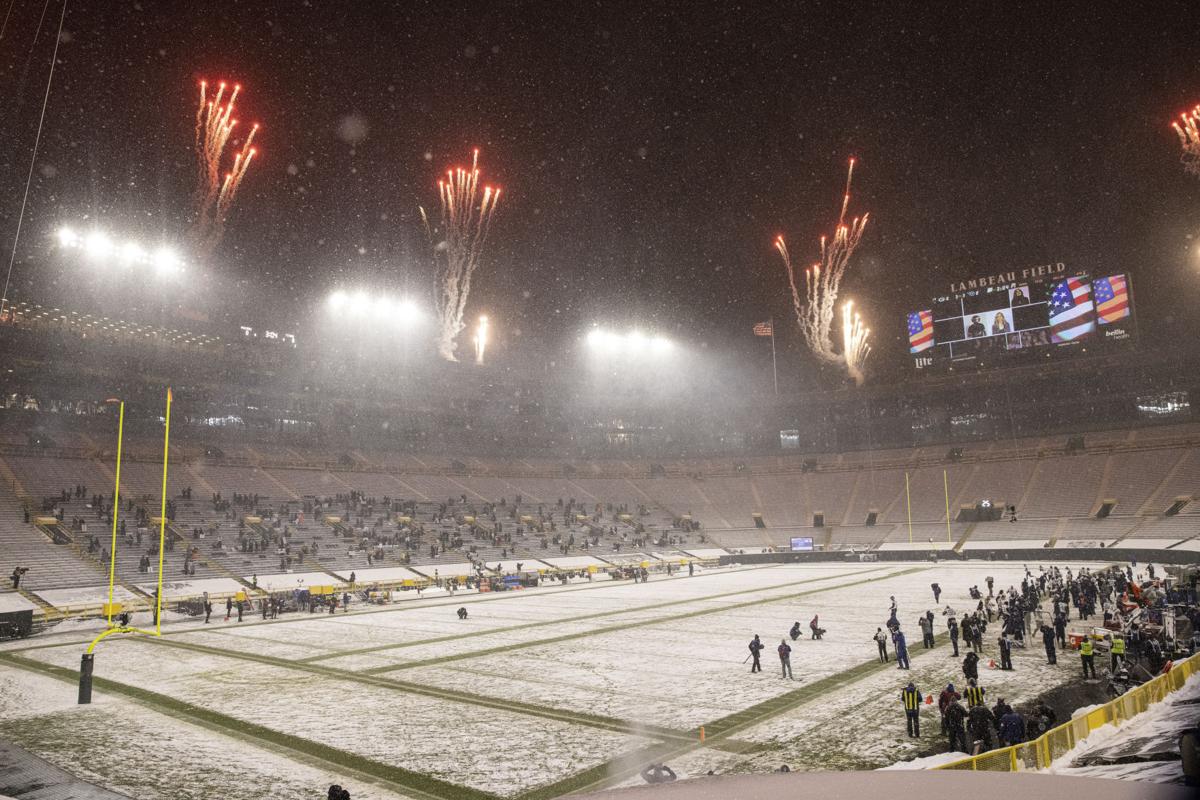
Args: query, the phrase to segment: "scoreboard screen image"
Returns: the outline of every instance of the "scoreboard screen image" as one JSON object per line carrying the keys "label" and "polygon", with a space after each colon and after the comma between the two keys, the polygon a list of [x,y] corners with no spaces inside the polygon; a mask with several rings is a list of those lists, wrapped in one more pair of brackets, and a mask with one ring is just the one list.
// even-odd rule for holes
{"label": "scoreboard screen image", "polygon": [[932,300],[927,307],[907,312],[910,357],[918,369],[1000,366],[1088,351],[1091,346],[1098,352],[1110,347],[1127,345],[1135,338],[1131,284],[1128,274],[1096,275],[1064,272],[1059,276],[1038,280],[1014,280],[958,291]]}

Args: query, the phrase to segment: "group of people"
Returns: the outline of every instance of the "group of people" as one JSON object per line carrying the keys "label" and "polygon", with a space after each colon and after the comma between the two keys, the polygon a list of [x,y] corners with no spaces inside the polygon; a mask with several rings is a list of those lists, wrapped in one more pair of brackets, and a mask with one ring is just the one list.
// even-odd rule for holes
{"label": "group of people", "polygon": [[[1082,622],[1102,613],[1106,634],[1094,633],[1100,626],[1077,636],[1083,680],[1096,680],[1095,657],[1107,648],[1109,677],[1115,681],[1135,665],[1149,677],[1167,665],[1163,656],[1165,632],[1156,622],[1169,599],[1177,616],[1200,619],[1194,586],[1176,586],[1163,590],[1151,564],[1146,567],[1148,578],[1135,581],[1132,565],[1095,572],[1085,567],[1074,573],[1071,568],[1042,567],[1036,577],[1028,568],[1020,586],[996,592],[993,577],[986,577],[987,595],[973,585],[969,593],[978,606],[960,621],[954,608],[948,604],[943,611],[954,657],[959,655],[958,642],[961,637],[970,649],[962,660],[964,684],[961,694],[951,682],[936,698],[942,728],[951,750],[975,753],[1034,739],[1057,724],[1055,712],[1039,699],[1024,714],[1001,698],[990,708],[978,673],[984,634],[990,622],[998,624],[997,660],[989,660],[988,665],[1003,671],[1013,671],[1013,648],[1027,648],[1040,637],[1048,665],[1057,665],[1058,650],[1068,647],[1067,630],[1072,607]],[[900,669],[907,667],[907,654],[893,599],[887,634],[879,627],[875,636],[881,663],[888,660],[887,640],[891,637]],[[911,680],[900,692],[909,737],[919,737],[921,706],[933,704],[932,696],[925,697]],[[931,615],[928,611],[919,621],[925,644],[929,645]],[[1200,651],[1200,630],[1194,629],[1190,652]],[[941,586],[932,584],[935,603],[940,601]],[[1170,648],[1181,644],[1166,640]]]}
{"label": "group of people", "polygon": [[[781,676],[786,679],[795,680],[791,664],[791,654],[793,649],[786,638],[782,638],[776,649],[781,665]],[[748,645],[750,653],[746,660],[752,660],[751,673],[762,672],[761,659],[761,652],[767,648],[756,633]],[[815,641],[822,639],[827,630],[819,625],[819,615],[814,615],[809,624],[810,638]],[[802,637],[800,622],[796,620],[787,633],[793,643]]]}

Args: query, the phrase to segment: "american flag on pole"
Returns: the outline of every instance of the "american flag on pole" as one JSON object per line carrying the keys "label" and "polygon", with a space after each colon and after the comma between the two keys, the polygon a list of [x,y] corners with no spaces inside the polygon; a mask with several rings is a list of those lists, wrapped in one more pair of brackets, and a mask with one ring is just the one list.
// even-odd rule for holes
{"label": "american flag on pole", "polygon": [[756,324],[753,329],[754,336],[767,337],[773,337],[773,321],[765,321]]}
{"label": "american flag on pole", "polygon": [[1073,277],[1054,284],[1049,303],[1049,323],[1051,327],[1051,340],[1055,343],[1067,342],[1081,338],[1095,331],[1095,311],[1091,294],[1091,284],[1086,278]]}
{"label": "american flag on pole", "polygon": [[1100,324],[1112,323],[1130,316],[1131,312],[1129,305],[1126,279],[1124,275],[1113,275],[1093,282],[1097,315]]}
{"label": "american flag on pole", "polygon": [[930,310],[917,311],[907,314],[910,345],[910,353],[917,354],[932,347],[935,343],[933,333],[933,316]]}

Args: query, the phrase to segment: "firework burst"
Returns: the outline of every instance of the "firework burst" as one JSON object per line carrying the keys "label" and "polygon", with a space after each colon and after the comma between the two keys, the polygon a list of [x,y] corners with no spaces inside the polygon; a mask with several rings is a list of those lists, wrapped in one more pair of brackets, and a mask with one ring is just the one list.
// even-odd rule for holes
{"label": "firework burst", "polygon": [[853,301],[848,300],[842,304],[843,356],[848,374],[855,380],[857,384],[861,385],[865,377],[863,369],[867,357],[871,350],[869,342],[870,329],[865,326],[859,314],[853,310]]}
{"label": "firework burst", "polygon": [[194,237],[205,252],[211,252],[220,241],[225,224],[244,178],[256,153],[252,144],[259,125],[252,126],[239,151],[235,153],[232,167],[222,175],[222,165],[228,145],[238,121],[232,117],[241,87],[236,84],[226,97],[227,83],[220,82],[215,94],[210,98],[207,81],[201,81],[199,102],[195,119],[195,148],[198,167],[197,210]]}
{"label": "firework burst", "polygon": [[473,275],[477,269],[501,193],[499,188],[484,186],[480,190],[478,160],[479,150],[474,149],[471,169],[449,169],[444,178],[438,181],[440,208],[440,221],[434,228],[423,206],[419,209],[437,267],[434,291],[438,320],[437,346],[439,355],[450,361],[456,361],[457,337],[465,326],[463,320]]}
{"label": "firework burst", "polygon": [[1179,137],[1182,150],[1181,155],[1181,160],[1185,168],[1190,174],[1200,177],[1200,104],[1189,112],[1183,113],[1179,122],[1173,123],[1173,127]]}
{"label": "firework burst", "polygon": [[796,317],[806,344],[812,353],[824,362],[844,364],[854,374],[845,352],[839,353],[834,350],[832,332],[840,283],[865,230],[869,216],[855,217],[848,224],[846,218],[851,196],[850,192],[855,161],[850,159],[844,195],[837,224],[832,237],[824,236],[820,237],[819,260],[805,271],[805,294],[801,296],[797,281],[795,268],[783,235],[777,237],[773,245],[781,255],[788,277]]}

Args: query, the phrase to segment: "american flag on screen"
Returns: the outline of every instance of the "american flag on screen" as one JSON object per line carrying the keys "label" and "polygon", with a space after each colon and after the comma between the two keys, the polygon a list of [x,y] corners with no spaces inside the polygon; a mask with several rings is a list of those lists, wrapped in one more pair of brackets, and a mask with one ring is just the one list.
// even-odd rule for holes
{"label": "american flag on screen", "polygon": [[932,347],[935,343],[933,333],[933,316],[930,310],[917,311],[907,314],[910,345],[910,353],[917,354]]}
{"label": "american flag on screen", "polygon": [[1093,281],[1096,309],[1100,324],[1108,324],[1130,316],[1131,312],[1129,305],[1126,279],[1124,275],[1115,275]]}
{"label": "american flag on screen", "polygon": [[773,321],[767,321],[763,322],[760,322],[754,325],[753,332],[755,336],[766,337],[773,337]]}
{"label": "american flag on screen", "polygon": [[1078,339],[1089,334],[1095,330],[1095,311],[1091,295],[1091,284],[1086,278],[1074,277],[1055,283],[1049,302],[1049,323],[1051,327],[1051,340],[1055,343],[1067,342]]}

